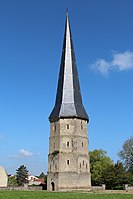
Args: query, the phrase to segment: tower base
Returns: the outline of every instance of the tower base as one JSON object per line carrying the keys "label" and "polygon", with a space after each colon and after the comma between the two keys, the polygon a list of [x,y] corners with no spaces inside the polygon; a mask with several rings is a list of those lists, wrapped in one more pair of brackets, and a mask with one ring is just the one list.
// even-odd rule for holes
{"label": "tower base", "polygon": [[82,173],[70,172],[64,173],[66,172],[58,173],[54,173],[50,172],[48,173],[47,184],[47,190],[50,191],[66,191],[83,190],[89,190],[91,189],[90,174],[88,173]]}

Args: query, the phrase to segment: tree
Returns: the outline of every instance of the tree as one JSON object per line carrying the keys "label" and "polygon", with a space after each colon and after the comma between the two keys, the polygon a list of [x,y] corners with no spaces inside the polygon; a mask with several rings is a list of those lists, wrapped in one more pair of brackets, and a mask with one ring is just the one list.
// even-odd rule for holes
{"label": "tree", "polygon": [[21,165],[16,171],[16,178],[18,185],[22,186],[26,183],[28,182],[28,171],[26,167],[27,166]]}
{"label": "tree", "polygon": [[114,166],[115,177],[114,181],[115,179],[115,184],[114,188],[117,189],[123,189],[123,186],[126,184],[128,184],[127,172],[126,171],[122,163],[123,162],[118,161],[117,162]]}
{"label": "tree", "polygon": [[[95,185],[105,184],[106,185],[106,189],[123,189],[125,183],[126,184],[133,185],[133,175],[132,170],[133,172],[131,165],[132,167],[133,161],[132,164],[130,165],[130,169],[125,169],[128,167],[124,167],[123,163],[119,161],[118,160],[116,164],[115,165],[112,161],[106,154],[107,154],[106,151],[102,150],[103,149],[98,150],[94,149],[96,150],[90,152],[90,166],[92,181],[92,186]],[[132,162],[132,159],[131,160]]]}
{"label": "tree", "polygon": [[102,181],[103,176],[101,175],[103,175],[103,171],[110,166],[114,165],[113,164],[112,160],[107,156],[107,152],[101,149],[100,150],[94,149],[96,150],[90,151],[90,167],[91,175],[92,185],[98,185],[102,184],[103,180]]}
{"label": "tree", "polygon": [[46,177],[46,176],[43,172],[37,177],[41,179]]}
{"label": "tree", "polygon": [[125,141],[123,145],[122,144],[122,149],[118,154],[118,155],[123,162],[125,167],[127,171],[130,171],[133,175],[133,135],[132,137]]}
{"label": "tree", "polygon": [[46,190],[47,190],[47,175],[46,175],[42,172],[38,177],[41,179],[45,180],[44,181],[43,189]]}
{"label": "tree", "polygon": [[113,189],[115,185],[114,186],[115,182],[115,179],[114,181],[115,177],[114,166],[112,163],[112,165],[108,165],[105,169],[103,169],[102,173],[101,177],[102,175],[101,179],[101,183],[106,185],[106,189]]}
{"label": "tree", "polygon": [[106,188],[109,189],[122,189],[124,188],[124,184],[128,184],[128,178],[127,173],[122,163],[118,161],[117,162],[115,165],[111,165],[104,170],[103,169],[102,178],[102,183],[105,184],[106,184]]}
{"label": "tree", "polygon": [[17,186],[18,185],[17,182],[16,176],[9,176],[8,179],[8,186]]}

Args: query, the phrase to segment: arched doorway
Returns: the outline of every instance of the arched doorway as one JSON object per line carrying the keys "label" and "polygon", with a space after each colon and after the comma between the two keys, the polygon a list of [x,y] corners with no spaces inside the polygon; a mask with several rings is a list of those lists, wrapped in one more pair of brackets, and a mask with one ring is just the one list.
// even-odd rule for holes
{"label": "arched doorway", "polygon": [[52,182],[51,181],[52,191],[55,191],[55,184],[56,183]]}

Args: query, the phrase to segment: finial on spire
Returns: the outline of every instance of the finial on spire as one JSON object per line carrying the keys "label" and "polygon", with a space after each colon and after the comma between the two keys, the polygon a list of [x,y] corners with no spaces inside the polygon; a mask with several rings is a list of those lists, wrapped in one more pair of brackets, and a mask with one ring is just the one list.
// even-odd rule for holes
{"label": "finial on spire", "polygon": [[68,14],[68,8],[66,8],[66,14]]}

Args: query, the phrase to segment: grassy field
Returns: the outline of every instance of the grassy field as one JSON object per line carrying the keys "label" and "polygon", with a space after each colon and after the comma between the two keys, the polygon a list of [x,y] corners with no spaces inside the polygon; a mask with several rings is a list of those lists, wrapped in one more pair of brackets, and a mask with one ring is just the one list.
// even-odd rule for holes
{"label": "grassy field", "polygon": [[133,199],[133,195],[131,194],[110,194],[98,193],[94,193],[88,192],[88,193],[70,192],[54,192],[36,191],[0,191],[0,199]]}

